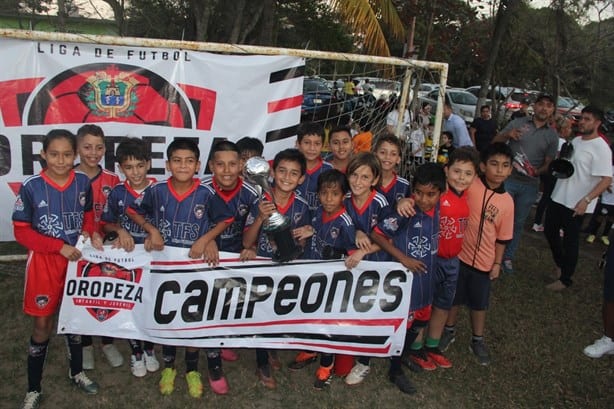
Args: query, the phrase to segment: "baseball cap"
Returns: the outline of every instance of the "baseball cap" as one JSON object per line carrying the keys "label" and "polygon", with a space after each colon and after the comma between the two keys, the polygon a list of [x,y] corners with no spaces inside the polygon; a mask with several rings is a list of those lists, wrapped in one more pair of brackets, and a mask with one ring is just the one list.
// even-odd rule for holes
{"label": "baseball cap", "polygon": [[545,93],[541,93],[543,94],[539,94],[535,102],[537,103],[543,100],[547,100],[553,104],[557,105],[552,95]]}

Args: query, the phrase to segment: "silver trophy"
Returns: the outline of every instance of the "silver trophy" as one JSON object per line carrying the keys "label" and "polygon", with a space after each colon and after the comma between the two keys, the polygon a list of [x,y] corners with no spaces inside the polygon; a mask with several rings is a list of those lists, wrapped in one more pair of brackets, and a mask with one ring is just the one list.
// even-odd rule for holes
{"label": "silver trophy", "polygon": [[[268,235],[269,239],[275,243],[277,248],[273,256],[273,260],[281,262],[285,262],[298,258],[303,251],[295,242],[292,236],[290,219],[275,210],[263,224],[263,231]],[[252,157],[245,163],[243,171],[244,179],[259,188],[262,197],[265,191],[272,199],[274,204],[274,198],[269,181],[270,169],[269,163],[263,158],[259,157]]]}

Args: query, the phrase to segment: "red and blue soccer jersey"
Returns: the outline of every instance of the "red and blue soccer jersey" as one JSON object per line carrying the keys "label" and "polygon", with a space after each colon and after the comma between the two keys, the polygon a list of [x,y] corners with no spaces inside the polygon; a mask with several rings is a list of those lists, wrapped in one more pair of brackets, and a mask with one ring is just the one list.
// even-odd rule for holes
{"label": "red and blue soccer jersey", "polygon": [[465,191],[460,194],[454,191],[449,185],[447,191],[440,197],[439,242],[438,255],[443,258],[450,258],[457,257],[461,251],[465,230],[469,217],[469,207],[467,201]]}
{"label": "red and blue soccer jersey", "polygon": [[143,195],[136,199],[130,209],[148,218],[151,222],[160,232],[166,245],[174,247],[191,247],[196,240],[208,232],[213,225],[225,221],[231,221],[233,216],[223,200],[218,196],[213,188],[204,185],[197,179],[193,179],[193,186],[186,192],[180,195],[173,189],[170,179],[166,181],[155,183],[145,190]]}
{"label": "red and blue soccer jersey", "polygon": [[[378,224],[385,217],[390,213],[391,209],[388,202],[384,196],[375,190],[373,190],[362,207],[358,208],[355,204],[351,193],[344,200],[344,207],[354,223],[356,229],[361,231],[370,236],[372,231]],[[365,256],[363,260],[376,261],[391,261],[390,255],[384,251],[379,251]]]}
{"label": "red and blue soccer jersey", "polygon": [[23,183],[18,194],[13,213],[12,219],[16,226],[20,224],[28,224],[37,232],[49,237],[60,239],[65,243],[74,246],[77,242],[83,228],[84,213],[92,210],[92,191],[89,178],[84,173],[72,171],[66,184],[60,186],[50,179],[43,170],[40,174],[29,177]]}
{"label": "red and blue soccer jersey", "polygon": [[391,182],[386,186],[379,186],[378,191],[384,195],[391,206],[394,206],[400,199],[404,198],[409,197],[411,193],[411,189],[410,184],[408,180],[395,174]]}
{"label": "red and blue soccer jersey", "polygon": [[345,210],[345,208],[340,209],[337,213],[328,218],[321,207],[316,210],[316,214],[313,218],[311,224],[314,230],[314,235],[312,236],[304,258],[311,259],[321,259],[339,258],[332,256],[332,252],[339,254],[347,253],[350,254],[356,249],[355,240],[355,227],[352,220]]}
{"label": "red and blue soccer jersey", "polygon": [[[283,208],[277,204],[277,209],[279,213],[290,218],[291,224],[291,229],[293,229],[304,226],[309,224],[311,220],[311,211],[307,202],[301,197],[293,193],[292,193],[287,204]],[[273,257],[274,250],[266,233],[261,229],[258,239],[257,255],[264,257]],[[249,213],[246,223],[245,228],[247,228],[253,224],[259,213],[257,206],[254,210]],[[272,201],[270,196],[265,193],[265,198],[270,201]]]}
{"label": "red and blue soccer jersey", "polygon": [[92,188],[93,200],[94,220],[97,225],[98,231],[102,236],[103,234],[101,226],[102,214],[106,205],[108,196],[113,188],[121,181],[116,174],[100,167],[100,172],[95,177],[90,180]]}
{"label": "red and blue soccer jersey", "polygon": [[317,194],[317,181],[320,174],[327,170],[334,169],[333,165],[320,159],[319,158],[318,164],[311,169],[307,169],[303,183],[299,185],[296,189],[302,198],[306,200],[309,205],[312,209],[316,209],[319,205],[319,200]]}
{"label": "red and blue soccer jersey", "polygon": [[216,238],[216,242],[220,251],[225,251],[239,253],[243,249],[242,238],[248,216],[251,213],[258,214],[258,210],[259,194],[253,186],[247,183],[240,177],[238,183],[235,189],[231,191],[222,191],[214,179],[210,178],[204,184],[214,189],[219,197],[225,202],[230,211],[234,216],[233,222]]}
{"label": "red and blue soccer jersey", "polygon": [[114,187],[108,197],[107,202],[102,215],[102,223],[116,223],[129,232],[133,238],[136,244],[143,244],[147,234],[140,226],[127,216],[127,210],[131,207],[137,198],[142,195],[149,186],[140,194],[132,188],[127,181],[124,181]]}
{"label": "red and blue soccer jersey", "polygon": [[426,273],[413,273],[413,279],[410,306],[410,311],[416,311],[431,304],[433,297],[433,275],[438,247],[439,225],[439,211],[438,206],[427,214],[416,207],[416,215],[410,218],[404,217],[395,212],[387,216],[378,224],[377,229],[386,236],[392,238],[394,246],[410,257],[423,262],[426,267]]}

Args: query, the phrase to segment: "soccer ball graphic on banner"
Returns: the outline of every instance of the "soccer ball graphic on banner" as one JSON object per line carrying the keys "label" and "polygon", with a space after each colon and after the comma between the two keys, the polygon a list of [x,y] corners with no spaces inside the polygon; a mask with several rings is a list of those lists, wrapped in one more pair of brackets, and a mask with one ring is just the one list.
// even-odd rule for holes
{"label": "soccer ball graphic on banner", "polygon": [[177,88],[159,75],[144,68],[123,64],[102,64],[98,63],[79,66],[63,72],[50,79],[33,97],[27,121],[29,125],[69,123],[102,122],[112,121],[186,128],[192,128],[192,120],[190,114],[190,102],[181,94]]}

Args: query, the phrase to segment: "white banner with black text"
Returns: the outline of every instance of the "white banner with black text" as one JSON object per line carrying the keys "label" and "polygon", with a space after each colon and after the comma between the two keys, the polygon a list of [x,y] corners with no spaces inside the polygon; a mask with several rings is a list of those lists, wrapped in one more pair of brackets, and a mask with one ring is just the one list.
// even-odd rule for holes
{"label": "white banner with black text", "polygon": [[403,346],[410,300],[412,275],[399,263],[362,261],[354,270],[347,270],[342,261],[298,260],[292,263],[276,264],[265,258],[241,263],[233,253],[220,253],[221,263],[213,268],[202,260],[190,260],[187,255],[188,249],[166,247],[162,252],[146,253],[140,245],[131,253],[107,247],[101,252],[86,245],[81,261],[69,263],[64,295],[58,323],[58,332],[112,336],[118,338],[148,340],[159,344],[213,348],[245,348],[301,349],[358,355],[381,356],[400,355]]}

